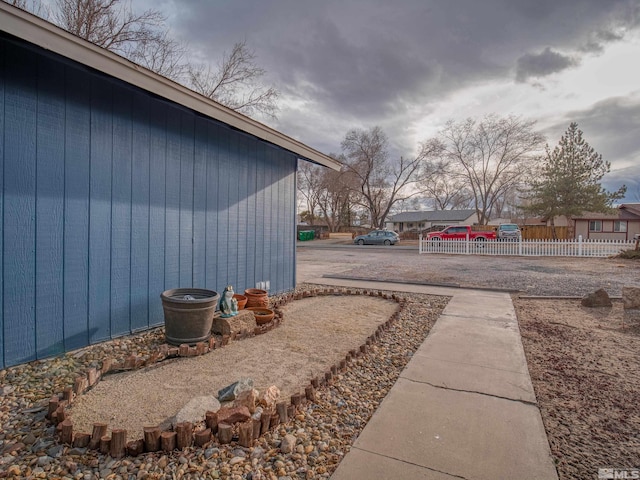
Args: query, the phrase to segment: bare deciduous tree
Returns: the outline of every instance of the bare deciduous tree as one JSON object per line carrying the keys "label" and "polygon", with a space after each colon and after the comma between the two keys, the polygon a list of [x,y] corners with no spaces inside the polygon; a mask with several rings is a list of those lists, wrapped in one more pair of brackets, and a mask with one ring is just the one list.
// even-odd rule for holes
{"label": "bare deciduous tree", "polygon": [[266,71],[257,65],[255,53],[247,45],[245,40],[235,44],[230,54],[225,53],[216,71],[208,65],[189,66],[188,73],[190,86],[193,90],[230,108],[248,115],[259,113],[269,117],[275,117],[278,109],[276,103],[279,93],[274,87],[268,87],[262,84],[261,80]]}
{"label": "bare deciduous tree", "polygon": [[443,146],[442,154],[450,166],[452,175],[463,180],[472,193],[474,206],[481,224],[487,224],[497,201],[516,189],[528,169],[537,161],[544,143],[544,137],[533,129],[536,122],[529,121],[513,116],[502,118],[491,114],[479,122],[473,119],[460,122],[448,121],[439,138]]}
{"label": "bare deciduous tree", "polygon": [[55,7],[52,17],[57,24],[68,31],[99,46],[119,54],[134,62],[173,80],[179,80],[184,73],[185,68],[183,60],[186,49],[185,45],[170,37],[165,24],[167,18],[156,10],[147,10],[139,14],[133,11],[130,0],[55,0]]}
{"label": "bare deciduous tree", "polygon": [[130,1],[112,0],[56,0],[55,4],[57,8],[53,16],[54,21],[64,29],[101,47],[127,56],[137,43],[153,41],[157,37],[162,35],[165,18],[158,10],[148,10],[140,14],[135,14],[132,9]]}
{"label": "bare deciduous tree", "polygon": [[298,190],[306,202],[306,216],[312,224],[319,219],[326,223],[331,233],[337,231],[342,227],[350,227],[352,212],[353,194],[348,182],[354,178],[347,172],[336,171],[305,162],[301,162],[298,169]]}
{"label": "bare deciduous tree", "polygon": [[8,4],[29,12],[38,16],[45,19],[49,18],[49,11],[47,5],[43,4],[40,0],[1,0]]}
{"label": "bare deciduous tree", "polygon": [[465,187],[464,183],[461,179],[448,175],[444,172],[439,172],[432,175],[421,184],[422,191],[430,200],[434,210],[446,210],[465,209],[470,207],[472,203],[472,196],[469,190]]}
{"label": "bare deciduous tree", "polygon": [[352,214],[353,192],[349,184],[353,177],[347,172],[338,172],[333,170],[325,169],[322,172],[322,184],[323,188],[319,200],[319,205],[325,221],[331,232],[339,231],[342,226],[348,227],[351,226]]}
{"label": "bare deciduous tree", "polygon": [[385,219],[394,205],[401,200],[410,198],[418,194],[418,190],[409,188],[417,181],[417,174],[423,160],[428,153],[428,143],[424,144],[420,152],[415,158],[409,159],[402,157],[396,162],[390,161],[387,149],[387,138],[380,127],[375,127],[367,131],[355,130],[348,132],[342,143],[342,148],[345,154],[345,170],[354,176],[359,202],[368,211],[371,221],[371,226],[375,228],[383,228]]}
{"label": "bare deciduous tree", "polygon": [[310,219],[310,225],[314,224],[315,215],[316,210],[319,206],[319,199],[322,193],[323,185],[321,166],[304,161],[299,161],[297,173],[297,187],[298,191],[305,200],[306,206]]}
{"label": "bare deciduous tree", "polygon": [[264,86],[261,81],[266,71],[257,65],[255,54],[244,41],[235,44],[230,54],[225,54],[216,70],[208,65],[192,65],[185,61],[187,49],[186,45],[171,37],[166,26],[166,17],[158,10],[150,9],[140,13],[134,11],[130,0],[53,0],[50,14],[44,15],[34,0],[10,0],[9,3],[44,17],[50,16],[55,23],[70,32],[101,47],[112,51],[159,74],[181,83],[210,98],[232,109],[248,115],[261,114],[270,117],[276,117],[279,92],[273,87]]}
{"label": "bare deciduous tree", "polygon": [[464,180],[452,172],[450,162],[442,157],[444,146],[440,141],[434,139],[422,145],[423,151],[432,152],[425,159],[424,165],[420,173],[420,177],[418,184],[422,194],[426,197],[435,210],[459,209],[470,208],[472,195]]}
{"label": "bare deciduous tree", "polygon": [[25,10],[29,10],[29,6],[27,0],[3,0],[4,2],[21,9]]}
{"label": "bare deciduous tree", "polygon": [[187,51],[186,45],[170,37],[167,31],[148,41],[141,41],[136,44],[129,54],[129,59],[142,66],[172,80],[179,82],[185,77],[187,67],[184,61]]}

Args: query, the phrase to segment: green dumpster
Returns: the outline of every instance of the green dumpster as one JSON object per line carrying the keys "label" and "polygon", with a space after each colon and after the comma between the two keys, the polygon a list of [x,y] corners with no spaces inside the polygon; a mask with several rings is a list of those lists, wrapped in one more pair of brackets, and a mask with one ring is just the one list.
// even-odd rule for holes
{"label": "green dumpster", "polygon": [[304,231],[299,231],[298,234],[298,238],[300,241],[304,241],[313,240],[314,238],[314,231],[312,230],[308,230]]}

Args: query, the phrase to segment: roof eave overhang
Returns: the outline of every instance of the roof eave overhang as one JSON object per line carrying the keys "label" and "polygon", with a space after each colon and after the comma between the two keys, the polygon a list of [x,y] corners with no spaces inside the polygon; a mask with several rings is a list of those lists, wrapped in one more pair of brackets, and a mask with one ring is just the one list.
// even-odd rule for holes
{"label": "roof eave overhang", "polygon": [[342,163],[253,119],[232,110],[156,73],[135,64],[120,56],[84,40],[36,16],[0,1],[0,29],[16,37],[92,68],[219,121],[296,154],[300,158],[339,171]]}

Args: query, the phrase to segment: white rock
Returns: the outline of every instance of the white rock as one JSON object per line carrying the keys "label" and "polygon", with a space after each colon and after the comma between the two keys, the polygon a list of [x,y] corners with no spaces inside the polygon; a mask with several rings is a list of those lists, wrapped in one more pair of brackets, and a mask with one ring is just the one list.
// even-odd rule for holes
{"label": "white rock", "polygon": [[206,412],[209,411],[217,412],[221,407],[220,402],[213,396],[199,396],[191,399],[175,416],[175,423],[188,422],[195,422],[204,420]]}
{"label": "white rock", "polygon": [[290,434],[286,434],[288,435],[285,435],[281,442],[280,448],[282,453],[290,453],[294,450],[296,443],[297,440],[295,436]]}

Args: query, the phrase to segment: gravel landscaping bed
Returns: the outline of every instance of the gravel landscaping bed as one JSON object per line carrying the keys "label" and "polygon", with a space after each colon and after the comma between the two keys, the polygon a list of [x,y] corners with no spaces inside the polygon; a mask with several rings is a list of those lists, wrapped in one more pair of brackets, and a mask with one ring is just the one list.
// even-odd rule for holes
{"label": "gravel landscaping bed", "polygon": [[[318,388],[315,402],[305,404],[293,419],[261,437],[253,448],[243,448],[234,442],[229,445],[209,444],[202,448],[192,447],[169,453],[158,452],[117,459],[89,450],[58,444],[54,429],[45,418],[48,398],[72,383],[76,373],[96,364],[106,356],[124,358],[133,351],[143,357],[145,351],[151,351],[164,339],[161,329],[104,343],[58,358],[34,362],[0,371],[0,387],[2,395],[0,402],[0,478],[130,479],[137,478],[162,479],[205,479],[214,478],[249,479],[328,478],[335,469],[426,336],[447,302],[446,297],[440,297],[399,293],[406,301],[399,317],[366,354],[347,364],[347,369],[334,377],[331,384]],[[286,435],[293,435],[297,440],[293,451],[284,453],[280,447]],[[350,347],[358,349],[359,343]]]}

